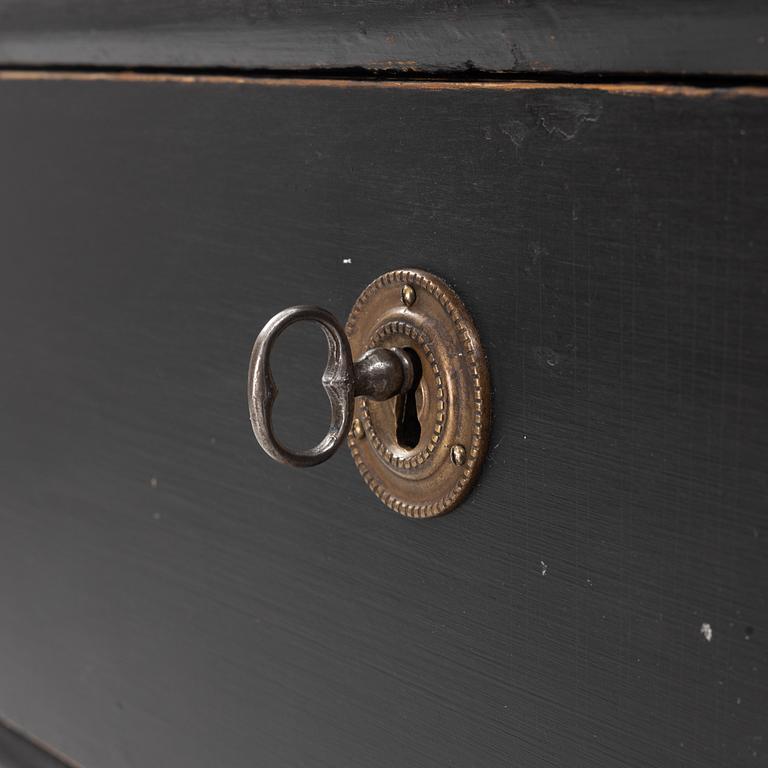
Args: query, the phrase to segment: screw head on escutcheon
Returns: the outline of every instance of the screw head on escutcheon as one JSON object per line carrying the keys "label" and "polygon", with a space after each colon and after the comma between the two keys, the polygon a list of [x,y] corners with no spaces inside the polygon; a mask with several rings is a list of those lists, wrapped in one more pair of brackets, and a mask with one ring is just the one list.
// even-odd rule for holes
{"label": "screw head on escutcheon", "polygon": [[352,425],[352,434],[356,440],[360,440],[364,439],[365,435],[365,431],[359,418],[354,418]]}
{"label": "screw head on escutcheon", "polygon": [[401,294],[401,300],[404,306],[409,307],[413,306],[416,300],[416,293],[414,289],[411,285],[407,284],[402,287]]}
{"label": "screw head on escutcheon", "polygon": [[461,466],[465,464],[467,456],[466,455],[466,450],[463,445],[457,444],[452,446],[451,451],[451,460],[454,465]]}

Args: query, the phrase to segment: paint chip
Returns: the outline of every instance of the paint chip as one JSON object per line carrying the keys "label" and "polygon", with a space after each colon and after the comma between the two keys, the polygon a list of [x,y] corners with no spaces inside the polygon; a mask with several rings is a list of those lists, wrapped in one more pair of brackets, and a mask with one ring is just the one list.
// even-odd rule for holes
{"label": "paint chip", "polygon": [[543,560],[540,560],[541,570],[542,577],[543,576],[547,574],[548,566]]}
{"label": "paint chip", "polygon": [[350,258],[346,258],[342,260],[343,264],[350,264],[352,263],[352,259]]}
{"label": "paint chip", "polygon": [[711,642],[713,634],[712,626],[708,623],[702,623],[700,630],[700,632],[703,636],[707,642]]}

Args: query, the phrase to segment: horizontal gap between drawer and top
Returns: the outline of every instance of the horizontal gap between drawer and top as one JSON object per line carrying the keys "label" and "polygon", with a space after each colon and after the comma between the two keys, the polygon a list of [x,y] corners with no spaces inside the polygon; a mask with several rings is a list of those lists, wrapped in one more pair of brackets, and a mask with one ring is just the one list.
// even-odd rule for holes
{"label": "horizontal gap between drawer and top", "polygon": [[70,81],[97,82],[251,85],[283,87],[375,88],[429,91],[468,90],[506,91],[571,89],[610,92],[625,95],[688,96],[705,96],[713,94],[762,97],[768,95],[768,82],[757,77],[666,76],[642,77],[629,75],[608,77],[603,75],[574,77],[560,76],[507,78],[487,75],[460,78],[412,73],[408,76],[395,72],[372,73],[355,70],[294,72],[217,70],[207,71],[180,69],[159,70],[152,68],[117,68],[67,67],[23,68],[0,68],[0,81]]}

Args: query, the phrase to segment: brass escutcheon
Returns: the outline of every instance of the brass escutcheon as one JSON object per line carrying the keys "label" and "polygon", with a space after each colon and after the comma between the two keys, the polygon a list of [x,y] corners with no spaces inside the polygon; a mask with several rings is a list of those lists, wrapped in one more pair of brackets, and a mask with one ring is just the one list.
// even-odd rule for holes
{"label": "brass escutcheon", "polygon": [[[490,381],[486,359],[474,324],[458,295],[440,279],[421,269],[404,269],[387,272],[365,288],[353,307],[343,332],[333,315],[318,307],[304,306],[286,309],[270,320],[255,341],[249,372],[249,405],[254,433],[265,451],[276,460],[296,466],[309,466],[326,460],[336,451],[345,433],[359,473],[376,496],[390,508],[408,517],[435,517],[454,509],[465,497],[477,479],[487,449],[490,427]],[[271,411],[277,392],[269,368],[269,354],[276,338],[286,326],[303,319],[320,323],[328,339],[329,355],[323,381],[331,406],[331,424],[325,438],[316,447],[303,452],[290,452],[279,441],[272,430]]]}

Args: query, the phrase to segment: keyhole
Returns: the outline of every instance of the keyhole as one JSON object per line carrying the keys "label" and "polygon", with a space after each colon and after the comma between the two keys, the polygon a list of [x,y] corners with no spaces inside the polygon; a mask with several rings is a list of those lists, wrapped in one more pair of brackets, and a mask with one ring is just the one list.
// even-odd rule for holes
{"label": "keyhole", "polygon": [[405,352],[409,357],[413,365],[414,373],[413,385],[408,391],[397,398],[396,409],[397,426],[396,435],[398,443],[402,448],[413,449],[418,445],[421,434],[421,427],[418,417],[416,398],[416,392],[420,382],[422,371],[420,358],[413,349],[406,348]]}

